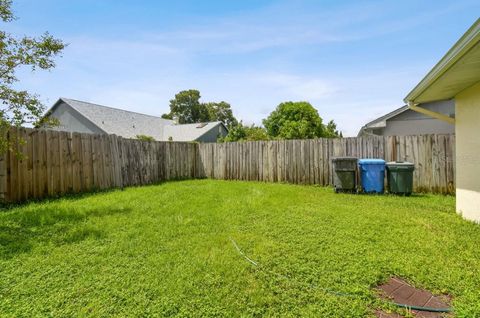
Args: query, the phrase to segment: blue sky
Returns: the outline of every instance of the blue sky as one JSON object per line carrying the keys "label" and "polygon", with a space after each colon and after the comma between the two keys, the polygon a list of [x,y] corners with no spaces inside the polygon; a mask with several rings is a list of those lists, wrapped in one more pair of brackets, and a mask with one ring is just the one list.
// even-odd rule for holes
{"label": "blue sky", "polygon": [[363,124],[402,105],[402,99],[444,54],[478,17],[480,2],[475,1],[208,1],[46,0],[14,0],[14,10],[19,19],[3,27],[12,33],[33,35],[48,31],[69,44],[52,72],[21,72],[18,87],[37,92],[48,106],[61,96],[83,100],[158,116],[168,111],[169,100],[180,90],[194,88],[200,90],[204,101],[226,101],[232,104],[235,116],[247,123],[259,123],[282,101],[307,100],[315,106],[324,120],[334,119],[345,135],[354,136]]}

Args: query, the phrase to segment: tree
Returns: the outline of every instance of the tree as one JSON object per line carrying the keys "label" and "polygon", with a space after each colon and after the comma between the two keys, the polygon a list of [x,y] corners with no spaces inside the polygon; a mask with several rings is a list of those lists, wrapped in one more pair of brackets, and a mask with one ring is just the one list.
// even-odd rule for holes
{"label": "tree", "polygon": [[[43,116],[46,107],[41,103],[38,95],[22,90],[18,90],[14,85],[18,80],[16,74],[17,70],[23,66],[27,66],[33,71],[40,69],[47,70],[55,67],[54,58],[61,53],[65,46],[63,42],[51,36],[48,32],[37,38],[25,36],[19,39],[4,31],[0,31],[0,136],[5,136],[7,130],[13,126],[18,127],[28,124],[36,126],[46,126],[55,124],[55,121],[47,116]],[[0,0],[0,19],[5,23],[11,22],[16,18],[11,10],[12,0]],[[0,152],[4,152],[12,146],[4,137],[0,137]]]}
{"label": "tree", "polygon": [[273,138],[290,139],[303,139],[321,137],[324,135],[324,129],[321,118],[315,108],[309,102],[285,102],[278,105],[278,106],[263,122],[269,136]]}
{"label": "tree", "polygon": [[216,102],[210,102],[204,104],[207,109],[209,116],[209,121],[221,121],[230,129],[237,125],[238,125],[238,121],[234,116],[230,104],[223,101],[218,103]]}
{"label": "tree", "polygon": [[219,140],[221,142],[249,141],[269,140],[266,130],[262,127],[256,126],[253,124],[250,126],[246,126],[241,122],[232,127],[226,137]]}
{"label": "tree", "polygon": [[222,137],[218,139],[218,142],[232,142],[241,141],[245,140],[246,136],[246,130],[242,123],[240,122],[239,124],[231,128],[226,136],[222,138]]}
{"label": "tree", "polygon": [[162,115],[162,118],[167,119],[177,119],[180,124],[205,122],[212,121],[222,121],[228,129],[232,128],[238,124],[238,120],[234,117],[230,104],[224,101],[218,102],[201,103],[200,100],[201,96],[199,90],[188,90],[182,91],[175,95],[174,99],[170,101],[170,112]]}
{"label": "tree", "polygon": [[179,124],[183,124],[203,122],[209,121],[209,114],[207,109],[204,104],[200,104],[200,91],[191,89],[192,90],[188,90],[182,91],[175,95],[174,99],[170,100],[170,113],[162,115],[162,118],[173,119],[177,119]]}
{"label": "tree", "polygon": [[342,137],[342,133],[337,130],[337,125],[333,120],[329,121],[327,125],[323,125],[322,120],[317,111],[309,102],[285,102],[278,105],[276,109],[270,114],[268,118],[263,120],[263,122],[269,137],[273,138],[288,139],[303,139],[324,137],[329,138],[333,138]]}
{"label": "tree", "polygon": [[245,140],[248,141],[255,141],[268,140],[270,139],[265,128],[252,124],[251,126],[245,126],[246,136]]}
{"label": "tree", "polygon": [[332,120],[331,119],[325,127],[324,132],[324,137],[331,138],[342,138],[343,136],[342,132],[339,131],[338,132],[336,123]]}

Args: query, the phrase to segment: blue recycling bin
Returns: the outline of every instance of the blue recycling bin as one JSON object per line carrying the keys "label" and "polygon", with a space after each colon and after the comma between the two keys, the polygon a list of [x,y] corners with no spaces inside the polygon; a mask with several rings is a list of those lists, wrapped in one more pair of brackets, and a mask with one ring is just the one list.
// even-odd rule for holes
{"label": "blue recycling bin", "polygon": [[381,159],[359,159],[358,162],[360,174],[362,188],[364,193],[383,193],[384,191],[385,162],[385,160]]}

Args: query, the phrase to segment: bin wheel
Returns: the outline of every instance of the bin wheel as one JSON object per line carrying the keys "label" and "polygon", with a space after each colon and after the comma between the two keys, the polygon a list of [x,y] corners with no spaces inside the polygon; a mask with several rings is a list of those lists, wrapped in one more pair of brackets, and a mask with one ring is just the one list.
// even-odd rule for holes
{"label": "bin wheel", "polygon": [[334,187],[336,188],[334,189],[335,193],[339,193],[340,192],[338,188]]}

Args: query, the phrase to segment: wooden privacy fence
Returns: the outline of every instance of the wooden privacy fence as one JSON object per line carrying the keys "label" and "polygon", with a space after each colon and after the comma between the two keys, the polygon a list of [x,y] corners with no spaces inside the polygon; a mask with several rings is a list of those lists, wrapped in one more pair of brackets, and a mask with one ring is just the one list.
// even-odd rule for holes
{"label": "wooden privacy fence", "polygon": [[189,179],[195,177],[195,169],[197,145],[192,143],[148,142],[131,139],[126,139],[113,135],[85,134],[21,128],[11,130],[8,135],[9,140],[14,141],[14,149],[0,158],[0,195],[3,200],[9,202],[16,202],[30,199],[118,187],[142,185],[173,179]]}
{"label": "wooden privacy fence", "polygon": [[199,158],[201,170],[197,170],[197,176],[219,179],[248,180],[305,184],[332,185],[332,158],[342,156],[353,156],[359,158],[381,158],[387,161],[409,161],[415,163],[414,186],[416,191],[425,191],[445,193],[453,193],[455,188],[455,148],[455,135],[422,135],[414,136],[368,137],[333,139],[291,140],[200,144],[198,146]]}
{"label": "wooden privacy fence", "polygon": [[7,136],[14,144],[13,150],[0,157],[0,199],[9,202],[17,202],[26,200],[109,188],[142,185],[168,180],[179,179],[206,178],[279,182],[326,185],[332,184],[332,170],[331,159],[338,156],[353,156],[361,158],[383,158],[388,161],[399,160],[415,162],[414,183],[416,191],[452,193],[455,187],[454,153],[455,137],[451,135],[428,135],[416,136],[270,141],[223,143],[150,142],[124,138],[113,135],[85,134],[21,128],[11,130]]}

